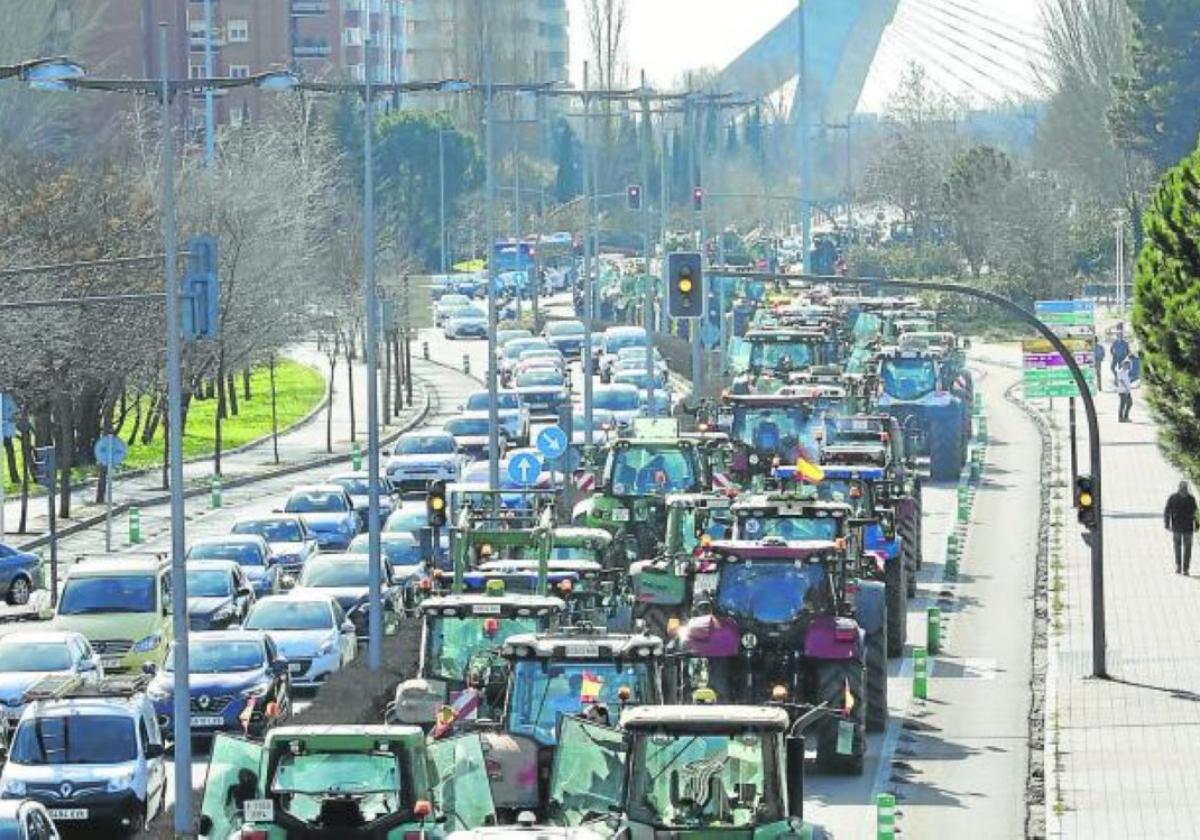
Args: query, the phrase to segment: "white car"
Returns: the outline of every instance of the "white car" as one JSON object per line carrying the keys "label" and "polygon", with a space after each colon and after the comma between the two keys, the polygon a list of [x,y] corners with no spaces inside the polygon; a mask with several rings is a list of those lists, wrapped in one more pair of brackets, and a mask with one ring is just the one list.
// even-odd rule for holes
{"label": "white car", "polygon": [[458,480],[465,458],[461,453],[453,436],[443,431],[418,431],[404,434],[397,440],[386,466],[386,474],[391,483],[402,491],[409,490],[425,490],[431,482],[440,480],[449,482]]}
{"label": "white car", "polygon": [[629,425],[642,414],[641,410],[642,406],[641,395],[638,388],[632,385],[622,384],[612,384],[593,387],[593,409],[599,409],[611,413],[619,425]]}
{"label": "white car", "polygon": [[631,348],[645,348],[650,341],[645,328],[630,326],[608,327],[601,338],[599,347],[597,351],[597,371],[603,383],[608,383],[619,352],[624,349]]}
{"label": "white car", "polygon": [[488,326],[487,314],[477,306],[467,306],[452,311],[443,319],[443,333],[445,338],[452,340],[463,338],[486,338]]}
{"label": "white car", "polygon": [[[473,458],[486,456],[490,435],[490,425],[487,411],[470,411],[449,419],[443,425],[443,430],[452,435],[460,452]],[[498,431],[499,452],[503,453],[507,447],[507,431],[501,427]]]}
{"label": "white car", "polygon": [[[523,404],[515,391],[501,390],[497,395],[498,418],[501,426],[510,444],[523,446],[530,444],[531,414],[527,406]],[[489,395],[485,389],[471,393],[463,404],[458,407],[465,412],[482,412],[486,414],[489,408]]]}
{"label": "white car", "polygon": [[530,350],[552,350],[551,344],[540,338],[519,338],[507,342],[503,348],[498,351],[498,371],[502,382],[507,383],[523,353]]}
{"label": "white car", "polygon": [[462,294],[445,294],[435,302],[433,307],[435,326],[442,326],[446,319],[453,313],[473,305],[472,299]]}
{"label": "white car", "polygon": [[51,675],[78,676],[86,684],[94,684],[104,677],[100,656],[94,652],[88,640],[80,633],[72,631],[49,631],[29,630],[15,632],[0,639],[0,707],[8,724],[15,726],[25,708],[24,695],[34,684]]}
{"label": "white car", "polygon": [[288,662],[292,685],[298,687],[314,687],[319,685],[331,674],[339,670],[354,659],[357,648],[355,627],[334,598],[326,594],[289,595],[264,597],[254,605],[243,626],[249,630],[259,630],[268,633]]}
{"label": "white car", "polygon": [[[629,369],[646,369],[646,352],[644,347],[635,347],[633,348],[626,348],[618,352],[614,366],[614,370]],[[669,368],[656,347],[652,353],[654,368],[662,383],[667,384],[669,377]]]}

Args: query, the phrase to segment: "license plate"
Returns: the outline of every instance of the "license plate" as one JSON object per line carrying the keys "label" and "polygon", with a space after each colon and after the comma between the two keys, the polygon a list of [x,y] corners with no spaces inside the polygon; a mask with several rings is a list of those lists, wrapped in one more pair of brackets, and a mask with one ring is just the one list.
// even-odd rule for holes
{"label": "license plate", "polygon": [[498,615],[502,612],[500,604],[482,604],[473,606],[472,613],[479,615]]}
{"label": "license plate", "polygon": [[581,645],[572,645],[567,647],[566,652],[567,657],[572,658],[597,658],[600,654],[599,646],[594,644],[585,644]]}
{"label": "license plate", "polygon": [[623,508],[612,509],[612,521],[617,522],[628,522],[630,519],[630,510]]}
{"label": "license plate", "polygon": [[86,820],[88,817],[88,809],[48,809],[49,816],[54,820]]}
{"label": "license plate", "polygon": [[191,716],[191,722],[194,727],[220,727],[224,725],[224,718],[220,716]]}
{"label": "license plate", "polygon": [[244,821],[250,823],[255,823],[259,822],[268,823],[274,822],[275,817],[273,800],[269,799],[254,799],[246,801],[243,805],[243,813]]}
{"label": "license plate", "polygon": [[103,668],[117,668],[121,667],[123,661],[122,657],[102,657],[101,661]]}
{"label": "license plate", "polygon": [[294,674],[299,674],[303,672],[303,668],[302,663],[289,663],[289,673]]}

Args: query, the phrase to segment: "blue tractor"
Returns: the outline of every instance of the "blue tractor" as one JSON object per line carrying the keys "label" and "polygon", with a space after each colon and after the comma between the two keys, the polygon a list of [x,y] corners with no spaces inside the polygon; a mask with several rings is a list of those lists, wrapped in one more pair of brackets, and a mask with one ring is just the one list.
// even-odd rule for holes
{"label": "blue tractor", "polygon": [[877,404],[878,410],[896,417],[904,434],[907,452],[912,455],[929,457],[931,479],[937,481],[953,481],[958,477],[966,460],[971,428],[971,389],[969,380],[962,373],[955,375],[942,353],[928,349],[909,349],[887,348],[879,356],[879,380],[881,391]]}

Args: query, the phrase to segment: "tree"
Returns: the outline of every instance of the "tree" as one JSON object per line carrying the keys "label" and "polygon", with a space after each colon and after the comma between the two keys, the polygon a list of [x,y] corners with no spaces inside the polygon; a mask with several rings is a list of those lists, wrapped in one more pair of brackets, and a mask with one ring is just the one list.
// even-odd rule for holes
{"label": "tree", "polygon": [[1142,349],[1145,379],[1149,387],[1149,401],[1160,421],[1160,443],[1169,459],[1195,479],[1200,478],[1200,291],[1196,279],[1200,274],[1200,151],[1194,151],[1163,176],[1144,214],[1145,242],[1139,254],[1135,275],[1133,325]]}
{"label": "tree", "polygon": [[946,214],[952,228],[955,241],[971,269],[973,275],[978,279],[988,257],[995,227],[993,223],[995,205],[1006,189],[1013,174],[1013,165],[1005,154],[990,146],[974,146],[961,154],[954,160],[943,189]]}
{"label": "tree", "polygon": [[1159,172],[1173,165],[1195,148],[1200,127],[1200,111],[1195,107],[1200,98],[1200,75],[1196,70],[1200,57],[1200,43],[1196,36],[1197,21],[1200,17],[1200,0],[1127,0],[1134,17],[1131,47],[1132,71],[1117,79],[1117,97],[1109,117],[1113,133],[1120,146],[1146,154]]}
{"label": "tree", "polygon": [[554,162],[556,169],[554,195],[557,203],[564,203],[583,193],[582,153],[579,141],[568,122],[560,117],[554,129]]}

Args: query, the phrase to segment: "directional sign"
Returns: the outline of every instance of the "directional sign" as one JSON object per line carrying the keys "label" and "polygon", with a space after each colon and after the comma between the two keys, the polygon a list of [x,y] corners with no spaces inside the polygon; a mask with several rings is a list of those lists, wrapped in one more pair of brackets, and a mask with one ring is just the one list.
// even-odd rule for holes
{"label": "directional sign", "polygon": [[536,441],[538,450],[548,459],[556,459],[562,456],[568,447],[568,440],[565,432],[557,426],[550,426],[543,429],[538,435]]}
{"label": "directional sign", "polygon": [[1035,315],[1046,324],[1054,327],[1087,326],[1094,326],[1095,320],[1094,302],[1089,300],[1065,300],[1061,301],[1035,301]]}
{"label": "directional sign", "polygon": [[709,321],[706,321],[700,330],[700,338],[705,347],[711,349],[716,347],[720,339],[720,328],[716,325]]}
{"label": "directional sign", "polygon": [[17,407],[15,401],[11,395],[7,393],[0,392],[0,439],[13,438],[16,434],[16,425]]}
{"label": "directional sign", "polygon": [[[1096,385],[1094,368],[1095,322],[1095,306],[1091,300],[1035,301],[1035,314],[1059,336],[1082,371],[1089,388],[1094,393]],[[1022,340],[1024,395],[1026,399],[1077,396],[1078,392],[1074,379],[1066,362],[1050,342],[1042,338]]]}
{"label": "directional sign", "polygon": [[126,457],[128,448],[125,442],[120,438],[114,435],[105,435],[98,439],[94,446],[94,452],[97,462],[102,465],[110,467],[115,467],[120,465]]}
{"label": "directional sign", "polygon": [[542,470],[542,465],[540,459],[531,453],[523,452],[512,457],[508,464],[508,471],[510,479],[518,485],[529,486],[535,483]]}

